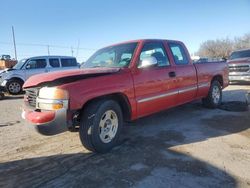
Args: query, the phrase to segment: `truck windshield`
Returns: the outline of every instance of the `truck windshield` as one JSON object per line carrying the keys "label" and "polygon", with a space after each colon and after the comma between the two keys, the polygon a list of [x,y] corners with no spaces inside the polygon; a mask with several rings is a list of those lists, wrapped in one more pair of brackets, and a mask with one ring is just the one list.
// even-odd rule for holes
{"label": "truck windshield", "polygon": [[28,59],[21,59],[23,60],[19,60],[17,64],[12,68],[14,69],[21,69],[27,60]]}
{"label": "truck windshield", "polygon": [[81,65],[81,68],[85,68],[104,67],[126,67],[129,65],[134,53],[137,43],[130,43],[126,44],[122,44],[114,46],[108,47],[102,49],[97,51],[95,54],[90,57],[88,61],[87,61]]}
{"label": "truck windshield", "polygon": [[232,53],[230,57],[231,60],[241,58],[245,58],[250,57],[250,50],[245,50],[243,51],[237,51]]}

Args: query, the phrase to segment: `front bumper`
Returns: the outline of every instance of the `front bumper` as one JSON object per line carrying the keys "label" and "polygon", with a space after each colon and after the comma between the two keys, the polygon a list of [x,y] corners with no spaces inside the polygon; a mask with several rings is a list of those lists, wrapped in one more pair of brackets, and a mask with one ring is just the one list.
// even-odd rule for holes
{"label": "front bumper", "polygon": [[5,87],[6,87],[7,81],[9,80],[4,79],[6,80],[1,80],[0,78],[0,86]]}
{"label": "front bumper", "polygon": [[229,81],[232,82],[236,82],[245,81],[249,82],[250,80],[250,74],[248,75],[229,75]]}
{"label": "front bumper", "polygon": [[0,86],[0,94],[2,92],[6,92],[6,88],[2,86]]}
{"label": "front bumper", "polygon": [[23,109],[22,116],[22,118],[26,120],[30,126],[31,126],[37,130],[40,134],[47,135],[53,135],[61,133],[68,130],[67,121],[67,109],[62,109],[54,111],[40,111],[42,112],[32,110],[30,109]]}

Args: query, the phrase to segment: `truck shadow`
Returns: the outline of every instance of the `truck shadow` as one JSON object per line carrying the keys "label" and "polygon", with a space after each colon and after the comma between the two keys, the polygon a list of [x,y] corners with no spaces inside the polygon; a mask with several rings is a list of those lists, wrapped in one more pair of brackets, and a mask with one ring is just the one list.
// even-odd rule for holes
{"label": "truck shadow", "polygon": [[22,95],[9,95],[7,94],[6,96],[6,93],[2,100],[10,100],[23,99],[24,96]]}
{"label": "truck shadow", "polygon": [[239,113],[226,112],[222,110],[214,110],[204,109],[199,103],[195,102],[147,117],[128,124],[123,129],[123,133],[120,141],[120,145],[107,154],[76,153],[74,154],[59,154],[51,156],[19,160],[0,164],[0,187],[70,187],[166,187],[237,187],[239,182],[230,174],[206,161],[201,160],[196,158],[187,152],[171,150],[173,147],[192,143],[197,143],[208,139],[236,133],[249,137],[250,133],[248,129],[250,120],[249,112]]}
{"label": "truck shadow", "polygon": [[0,123],[0,129],[1,127],[12,126],[20,123],[20,121],[8,121],[10,122]]}
{"label": "truck shadow", "polygon": [[[223,95],[224,102],[223,100],[221,107],[220,105],[220,109],[228,111],[238,112],[242,112],[247,111],[249,110],[250,100],[250,90],[238,89],[237,90],[229,91],[230,90],[223,91]],[[238,99],[236,100],[231,100],[233,99]]]}
{"label": "truck shadow", "polygon": [[80,153],[76,154],[59,155],[21,160],[0,164],[0,187],[7,187],[70,187],[129,187],[133,186],[138,187],[223,187],[225,184],[228,187],[236,187],[237,183],[231,175],[216,167],[204,161],[199,160],[187,154],[169,150],[173,145],[167,142],[183,143],[185,139],[182,134],[175,131],[162,131],[158,135],[152,136],[138,136],[132,139],[124,141],[121,146],[116,148],[109,153],[101,155],[99,154],[84,154]]}

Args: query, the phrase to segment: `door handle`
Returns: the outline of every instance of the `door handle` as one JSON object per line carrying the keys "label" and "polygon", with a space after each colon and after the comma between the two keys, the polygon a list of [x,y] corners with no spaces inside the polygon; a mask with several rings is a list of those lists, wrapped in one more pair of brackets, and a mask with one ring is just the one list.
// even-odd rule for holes
{"label": "door handle", "polygon": [[168,73],[169,75],[169,77],[176,77],[176,73],[173,71]]}

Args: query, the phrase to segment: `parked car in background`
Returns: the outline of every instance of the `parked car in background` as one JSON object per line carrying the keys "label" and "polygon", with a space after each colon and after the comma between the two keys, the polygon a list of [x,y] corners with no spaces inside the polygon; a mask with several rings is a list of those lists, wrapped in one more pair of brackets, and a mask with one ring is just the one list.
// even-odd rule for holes
{"label": "parked car in background", "polygon": [[11,58],[11,56],[9,55],[0,55],[0,59],[3,60],[10,60]]}
{"label": "parked car in background", "polygon": [[49,72],[66,70],[79,68],[76,58],[68,56],[36,56],[38,57],[33,57],[25,59],[20,60],[13,68],[7,69],[1,72],[0,75],[0,85],[5,87],[8,92],[13,95],[18,94],[22,91],[22,87],[25,81],[31,76],[43,73]]}
{"label": "parked car in background", "polygon": [[81,67],[82,69],[33,76],[26,81],[23,87],[26,92],[24,98],[25,106],[22,115],[22,117],[32,124],[41,134],[50,135],[56,134],[68,130],[77,130],[79,127],[79,134],[83,145],[89,150],[102,153],[108,151],[117,143],[122,127],[123,121],[130,121],[176,106],[199,99],[202,99],[204,106],[211,108],[215,108],[220,105],[222,98],[222,89],[228,86],[228,68],[226,62],[202,63],[193,64],[187,49],[183,43],[179,41],[165,40],[137,40],[114,45],[102,49],[98,51],[86,62]]}
{"label": "parked car in background", "polygon": [[229,71],[229,78],[230,82],[236,82],[245,81],[249,82],[250,80],[250,49],[243,49],[245,50],[240,50],[232,52],[228,61]]}

